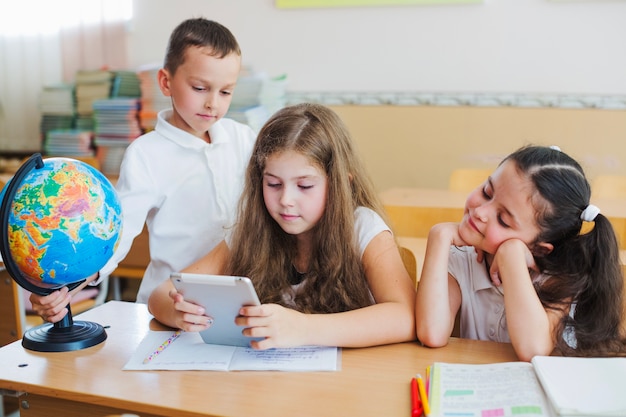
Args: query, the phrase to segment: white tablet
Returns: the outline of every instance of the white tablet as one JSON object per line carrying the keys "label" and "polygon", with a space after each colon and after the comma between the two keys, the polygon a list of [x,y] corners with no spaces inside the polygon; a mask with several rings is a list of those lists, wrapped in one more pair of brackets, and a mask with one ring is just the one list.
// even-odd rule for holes
{"label": "white tablet", "polygon": [[[242,332],[244,328],[235,324],[235,320],[241,307],[248,305],[261,305],[250,278],[244,277],[200,274],[183,273],[172,273],[170,278],[177,290],[187,300],[204,307],[207,315],[213,318],[214,322],[208,329],[199,332],[205,343],[213,344],[250,347],[250,341],[256,339],[244,336]],[[255,338],[260,341],[263,338]]]}

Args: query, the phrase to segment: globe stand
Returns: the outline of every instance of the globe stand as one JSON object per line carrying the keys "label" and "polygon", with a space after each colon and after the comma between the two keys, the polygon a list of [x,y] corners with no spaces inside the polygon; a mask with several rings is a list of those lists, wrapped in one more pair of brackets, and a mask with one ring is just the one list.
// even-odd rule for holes
{"label": "globe stand", "polygon": [[51,352],[61,352],[79,350],[97,345],[108,338],[104,329],[100,324],[87,321],[73,321],[71,310],[69,305],[67,305],[68,312],[62,320],[54,324],[46,323],[28,330],[23,334],[22,345],[24,348],[36,351]]}
{"label": "globe stand", "polygon": [[[22,346],[27,349],[45,352],[58,352],[78,350],[94,346],[106,340],[107,336],[103,327],[99,324],[86,321],[73,321],[70,305],[68,303],[66,316],[60,321],[54,324],[46,323],[26,331],[22,340]],[[27,160],[18,170],[14,176],[5,186],[4,197],[0,206],[0,252],[7,271],[16,282],[23,288],[36,294],[46,296],[58,288],[41,288],[24,278],[13,258],[9,249],[8,233],[9,215],[11,204],[16,192],[25,176],[33,169],[41,169],[44,165],[41,154],[36,153]],[[80,285],[83,281],[67,285],[70,291]]]}

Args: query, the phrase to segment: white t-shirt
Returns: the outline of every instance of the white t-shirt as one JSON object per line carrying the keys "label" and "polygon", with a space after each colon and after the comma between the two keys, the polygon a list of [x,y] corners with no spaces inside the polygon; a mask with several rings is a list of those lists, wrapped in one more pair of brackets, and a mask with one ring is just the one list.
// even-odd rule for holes
{"label": "white t-shirt", "polygon": [[[358,207],[355,211],[355,230],[357,235],[360,259],[362,258],[365,250],[373,238],[383,231],[390,231],[390,229],[381,217],[374,211],[365,207]],[[288,306],[295,306],[294,298],[303,285],[305,281],[300,283],[292,286],[290,292],[283,294],[283,299]],[[371,301],[375,302],[373,296],[371,296]]]}
{"label": "white t-shirt", "polygon": [[[389,227],[379,215],[374,211],[366,207],[360,206],[355,211],[355,232],[356,230],[359,249],[359,255],[362,259],[365,250],[373,238],[383,231],[392,231]],[[283,295],[283,299],[287,306],[295,307],[294,298],[300,288],[302,288],[305,281],[299,283],[291,286],[291,290]],[[225,241],[229,247],[232,241],[232,232],[228,231]],[[374,301],[372,296],[372,303]]]}
{"label": "white t-shirt", "polygon": [[121,200],[124,219],[121,242],[112,258],[100,271],[102,276],[110,275],[130,249],[133,240],[141,231],[145,222],[148,229],[151,260],[143,277],[136,301],[145,303],[154,288],[169,277],[170,273],[185,268],[206,254],[225,237],[225,227],[232,225],[239,197],[243,189],[245,171],[257,136],[249,126],[227,119],[221,119],[209,129],[211,140],[210,144],[170,124],[171,109],[159,112],[155,130],[144,135],[132,142],[125,153],[116,187]]}

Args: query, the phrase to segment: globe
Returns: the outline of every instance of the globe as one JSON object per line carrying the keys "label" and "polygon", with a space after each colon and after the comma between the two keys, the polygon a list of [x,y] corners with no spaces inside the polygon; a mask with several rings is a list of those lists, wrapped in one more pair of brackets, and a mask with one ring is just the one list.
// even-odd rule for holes
{"label": "globe", "polygon": [[[0,249],[7,271],[20,286],[36,294],[45,295],[64,286],[74,289],[102,268],[111,257],[117,247],[122,229],[122,213],[120,201],[112,184],[102,173],[86,163],[68,158],[52,158],[42,159],[40,154],[35,154],[24,163],[0,193]],[[36,346],[34,350],[71,350],[73,345],[65,343],[65,337],[72,334],[64,328],[61,346],[49,348],[48,344],[57,342],[50,335],[50,324],[43,324],[44,328],[35,330],[34,337],[41,346]],[[75,324],[69,313],[69,321],[54,326],[72,328]],[[85,328],[74,329],[84,334]],[[85,347],[80,340],[77,348]]]}

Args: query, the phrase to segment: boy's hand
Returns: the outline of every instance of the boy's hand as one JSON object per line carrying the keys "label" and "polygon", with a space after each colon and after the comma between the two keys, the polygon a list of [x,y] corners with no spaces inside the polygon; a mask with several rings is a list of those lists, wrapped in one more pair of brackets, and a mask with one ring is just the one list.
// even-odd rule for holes
{"label": "boy's hand", "polygon": [[29,298],[32,304],[33,311],[34,311],[47,322],[55,323],[63,319],[66,315],[68,311],[66,307],[71,301],[71,297],[83,289],[91,282],[99,278],[97,273],[89,277],[82,283],[71,291],[70,292],[66,286],[45,296],[32,293]]}
{"label": "boy's hand", "polygon": [[67,287],[64,287],[47,295],[43,296],[33,293],[30,294],[29,300],[31,301],[33,310],[45,321],[52,323],[55,323],[63,319],[66,315],[68,311],[66,307],[71,302],[71,296]]}

